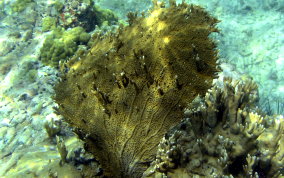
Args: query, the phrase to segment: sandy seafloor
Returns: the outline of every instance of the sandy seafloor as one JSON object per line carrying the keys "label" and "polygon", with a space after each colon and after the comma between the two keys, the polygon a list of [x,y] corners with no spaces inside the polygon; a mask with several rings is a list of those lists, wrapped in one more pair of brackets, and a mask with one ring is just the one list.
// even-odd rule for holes
{"label": "sandy seafloor", "polygon": [[[55,114],[53,107],[56,106],[52,98],[54,92],[53,87],[58,79],[58,71],[52,67],[44,66],[39,60],[39,51],[47,34],[41,31],[41,21],[43,14],[49,11],[48,7],[49,1],[38,0],[35,7],[27,9],[19,14],[12,13],[9,5],[13,0],[0,1],[0,119],[0,177],[16,177],[21,176],[30,177],[48,175],[48,169],[56,170],[60,157],[54,140],[50,140],[44,128],[44,122],[54,120],[60,122],[61,116]],[[203,6],[221,21],[218,26],[221,30],[220,34],[214,36],[220,50],[220,60],[224,75],[240,78],[252,77],[259,84],[260,98],[260,107],[270,114],[284,114],[284,108],[284,4],[284,0],[246,0],[237,0],[233,1],[223,0],[193,0],[192,2]],[[106,1],[102,0],[96,3],[108,8],[114,9],[122,18],[128,10],[146,10],[151,5],[149,1],[142,2],[122,0]],[[65,124],[60,132],[69,152],[68,157],[72,157],[74,153],[82,150],[82,144]],[[70,177],[76,177],[75,173]],[[68,170],[73,168],[64,167]]]}

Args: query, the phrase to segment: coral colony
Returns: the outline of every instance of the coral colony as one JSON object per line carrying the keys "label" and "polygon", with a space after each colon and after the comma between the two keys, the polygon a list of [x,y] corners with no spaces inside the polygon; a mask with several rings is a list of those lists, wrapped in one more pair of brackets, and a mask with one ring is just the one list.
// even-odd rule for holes
{"label": "coral colony", "polygon": [[176,5],[175,1],[170,1],[170,6],[154,1],[154,7],[145,18],[144,14],[140,17],[133,12],[128,15],[129,26],[121,25],[116,32],[111,32],[104,35],[96,33],[91,37],[92,45],[90,49],[76,54],[68,61],[61,64],[62,73],[61,80],[55,88],[56,92],[55,100],[59,105],[58,110],[82,140],[86,142],[86,150],[92,153],[102,166],[104,176],[109,177],[192,177],[196,176],[207,177],[278,177],[283,166],[283,121],[277,121],[261,114],[254,105],[257,99],[257,86],[251,81],[234,81],[225,77],[221,84],[214,84],[212,89],[212,82],[216,75],[217,52],[215,43],[208,37],[211,33],[219,31],[215,26],[218,20],[212,17],[200,7],[183,3]]}

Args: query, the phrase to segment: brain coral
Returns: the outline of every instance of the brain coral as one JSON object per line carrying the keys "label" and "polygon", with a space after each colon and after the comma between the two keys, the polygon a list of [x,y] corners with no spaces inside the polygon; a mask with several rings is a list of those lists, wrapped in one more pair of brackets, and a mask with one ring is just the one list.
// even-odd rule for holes
{"label": "brain coral", "polygon": [[86,149],[94,154],[103,166],[105,176],[114,177],[140,177],[153,159],[159,142],[168,129],[180,121],[186,104],[194,99],[198,94],[203,95],[211,85],[216,72],[216,65],[217,53],[214,42],[208,37],[211,32],[217,32],[215,26],[217,20],[209,16],[202,8],[184,3],[177,5],[171,1],[171,6],[166,8],[161,4],[154,2],[154,7],[147,17],[139,17],[135,14],[129,14],[129,26],[121,27],[115,32],[104,36],[97,34],[92,37],[93,45],[88,51],[79,53],[66,63],[61,81],[56,87],[56,101],[59,105],[59,111],[74,128],[80,138],[86,141]]}

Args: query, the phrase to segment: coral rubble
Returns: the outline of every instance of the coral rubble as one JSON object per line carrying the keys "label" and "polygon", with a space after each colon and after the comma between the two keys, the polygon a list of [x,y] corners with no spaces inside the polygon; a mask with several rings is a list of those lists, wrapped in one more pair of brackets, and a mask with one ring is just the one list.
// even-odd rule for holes
{"label": "coral rubble", "polygon": [[208,91],[205,97],[195,99],[186,111],[187,118],[167,133],[160,143],[157,152],[156,159],[144,175],[150,177],[157,177],[163,175],[170,177],[194,177],[198,176],[205,177],[269,177],[280,177],[280,172],[284,164],[283,142],[284,124],[283,120],[277,120],[262,116],[257,113],[255,105],[257,98],[257,85],[251,81],[243,82],[233,80],[225,77],[222,87],[215,85],[212,89]]}
{"label": "coral rubble", "polygon": [[56,87],[56,94],[55,99],[59,106],[58,110],[74,128],[75,132],[86,142],[86,149],[94,154],[103,167],[105,176],[114,177],[140,177],[153,160],[160,140],[169,128],[179,123],[183,115],[183,111],[187,104],[193,100],[197,95],[204,95],[211,86],[216,70],[217,51],[214,42],[208,37],[210,33],[219,31],[214,27],[218,20],[213,18],[200,7],[183,3],[176,5],[172,0],[169,7],[165,8],[164,4],[159,4],[154,0],[154,7],[148,16],[139,17],[135,14],[129,15],[129,26],[124,27],[120,26],[117,32],[104,35],[96,34],[91,38],[93,46],[86,52],[80,52],[66,63],[61,65],[64,73],[61,81]]}

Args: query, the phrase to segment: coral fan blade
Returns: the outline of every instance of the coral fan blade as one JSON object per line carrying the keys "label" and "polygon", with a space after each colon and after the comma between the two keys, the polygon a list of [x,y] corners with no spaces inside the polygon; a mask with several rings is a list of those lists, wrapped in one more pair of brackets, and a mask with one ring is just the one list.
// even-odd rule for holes
{"label": "coral fan blade", "polygon": [[[159,141],[168,129],[180,121],[186,104],[199,94],[203,95],[210,86],[214,77],[216,58],[215,44],[207,36],[215,30],[214,26],[217,20],[211,17],[199,7],[182,4],[177,6],[166,8],[156,7],[148,17],[132,17],[130,26],[119,28],[117,33],[104,36],[95,35],[92,40],[94,45],[87,53],[73,58],[67,64],[70,69],[56,88],[56,100],[60,106],[59,110],[71,125],[77,128],[76,132],[86,141],[87,150],[93,153],[103,166],[105,176],[116,177],[140,177],[154,157]],[[194,12],[189,10],[194,8]]]}

